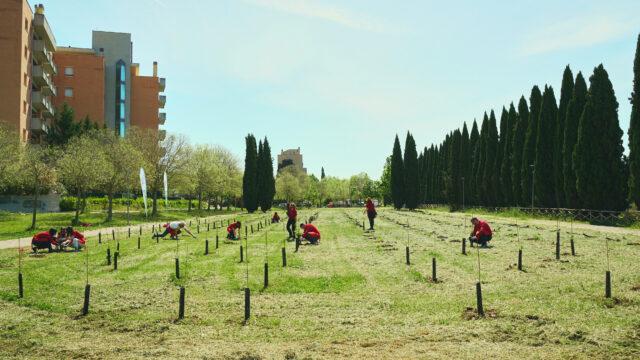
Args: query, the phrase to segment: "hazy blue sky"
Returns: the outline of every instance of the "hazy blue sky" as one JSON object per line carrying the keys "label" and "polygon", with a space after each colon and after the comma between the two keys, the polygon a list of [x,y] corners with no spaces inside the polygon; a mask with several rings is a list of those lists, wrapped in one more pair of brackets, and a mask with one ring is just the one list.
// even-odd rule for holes
{"label": "hazy blue sky", "polygon": [[153,61],[158,60],[160,76],[167,78],[166,130],[187,135],[193,142],[220,144],[244,159],[244,136],[250,131],[257,137],[269,137],[274,159],[281,149],[301,147],[307,169],[318,176],[322,165],[328,175],[344,177],[363,171],[378,179],[386,156],[391,153],[395,133],[400,134],[403,144],[407,129],[413,133],[419,149],[442,141],[446,133],[494,108],[497,113],[524,94],[528,98],[532,86],[550,84],[559,98],[561,75],[568,63],[575,74],[581,70],[587,79],[596,65],[603,63],[611,78],[620,105],[619,118],[625,137],[629,122],[633,56],[640,27],[640,1],[505,1],[239,0],[195,1],[183,0],[42,0],[59,46],[91,47],[91,30],[130,32],[134,43],[134,62],[140,62],[142,75],[151,75]]}

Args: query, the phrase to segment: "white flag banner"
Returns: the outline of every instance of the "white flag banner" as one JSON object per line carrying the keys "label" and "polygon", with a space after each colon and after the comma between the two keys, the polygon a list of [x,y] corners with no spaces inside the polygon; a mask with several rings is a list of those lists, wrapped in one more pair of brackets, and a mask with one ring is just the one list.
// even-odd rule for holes
{"label": "white flag banner", "polygon": [[165,170],[164,175],[164,189],[165,201],[167,212],[168,210],[168,191],[167,178],[167,174]]}
{"label": "white flag banner", "polygon": [[141,187],[143,195],[145,210],[145,215],[148,216],[147,201],[147,190],[145,173],[142,167],[140,170],[140,179]]}

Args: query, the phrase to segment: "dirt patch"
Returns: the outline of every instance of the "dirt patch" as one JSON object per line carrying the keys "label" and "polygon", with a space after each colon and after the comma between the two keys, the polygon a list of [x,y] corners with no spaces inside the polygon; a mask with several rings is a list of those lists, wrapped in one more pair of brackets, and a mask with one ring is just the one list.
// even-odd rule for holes
{"label": "dirt patch", "polygon": [[457,240],[453,239],[455,240],[451,240],[448,242],[455,243],[460,243],[461,241],[462,240]]}
{"label": "dirt patch", "polygon": [[366,342],[361,342],[359,345],[364,348],[372,347],[376,345],[376,343],[372,342],[364,341]]}
{"label": "dirt patch", "polygon": [[561,260],[563,259],[558,260],[549,258],[545,259],[543,259],[543,262],[556,262],[565,263],[569,263],[569,260]]}
{"label": "dirt patch", "polygon": [[485,309],[484,312],[484,316],[478,314],[477,310],[473,308],[467,307],[462,313],[462,317],[466,320],[475,320],[485,318],[498,318],[500,317],[499,313],[495,310],[491,309]]}
{"label": "dirt patch", "polygon": [[636,291],[640,291],[640,283],[638,283],[634,284],[631,288],[631,290]]}
{"label": "dirt patch", "polygon": [[640,246],[640,243],[636,242],[632,242],[630,243],[625,244],[627,245],[636,246]]}

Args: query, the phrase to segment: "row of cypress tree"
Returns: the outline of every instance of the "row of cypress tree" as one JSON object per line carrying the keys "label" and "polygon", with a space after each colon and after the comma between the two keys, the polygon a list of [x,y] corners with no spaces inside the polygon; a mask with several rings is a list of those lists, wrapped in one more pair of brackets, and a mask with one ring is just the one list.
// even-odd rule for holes
{"label": "row of cypress tree", "polygon": [[260,140],[256,148],[256,139],[252,134],[248,134],[246,138],[246,144],[245,167],[243,179],[243,198],[244,206],[249,213],[253,213],[260,207],[263,212],[271,208],[275,194],[275,179],[273,175],[273,161],[269,144],[266,136],[264,142]]}
{"label": "row of cypress tree", "polygon": [[463,205],[490,206],[529,206],[546,207],[582,208],[604,210],[622,210],[628,208],[629,198],[640,205],[640,35],[634,65],[634,86],[631,98],[632,112],[629,132],[630,164],[623,152],[622,138],[623,134],[618,121],[618,104],[609,76],[602,64],[596,67],[589,79],[589,88],[581,72],[574,77],[569,65],[565,68],[558,103],[552,87],[545,85],[542,92],[538,86],[532,86],[528,102],[523,95],[517,103],[502,108],[499,122],[493,110],[484,114],[480,127],[474,119],[470,133],[466,124],[448,134],[440,145],[431,145],[416,156],[415,143],[411,134],[407,134],[403,160],[399,140],[396,135],[391,162],[391,192],[395,207],[415,208],[418,203],[448,203],[453,209]]}

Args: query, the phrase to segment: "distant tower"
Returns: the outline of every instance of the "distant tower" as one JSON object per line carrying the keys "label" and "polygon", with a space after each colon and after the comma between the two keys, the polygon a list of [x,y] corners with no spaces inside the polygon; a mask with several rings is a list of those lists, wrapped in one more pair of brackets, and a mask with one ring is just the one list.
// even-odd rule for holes
{"label": "distant tower", "polygon": [[303,160],[302,156],[300,152],[300,146],[296,149],[281,150],[281,152],[278,156],[278,164],[281,165],[285,160],[289,160],[300,170],[306,174],[307,170],[303,165]]}

